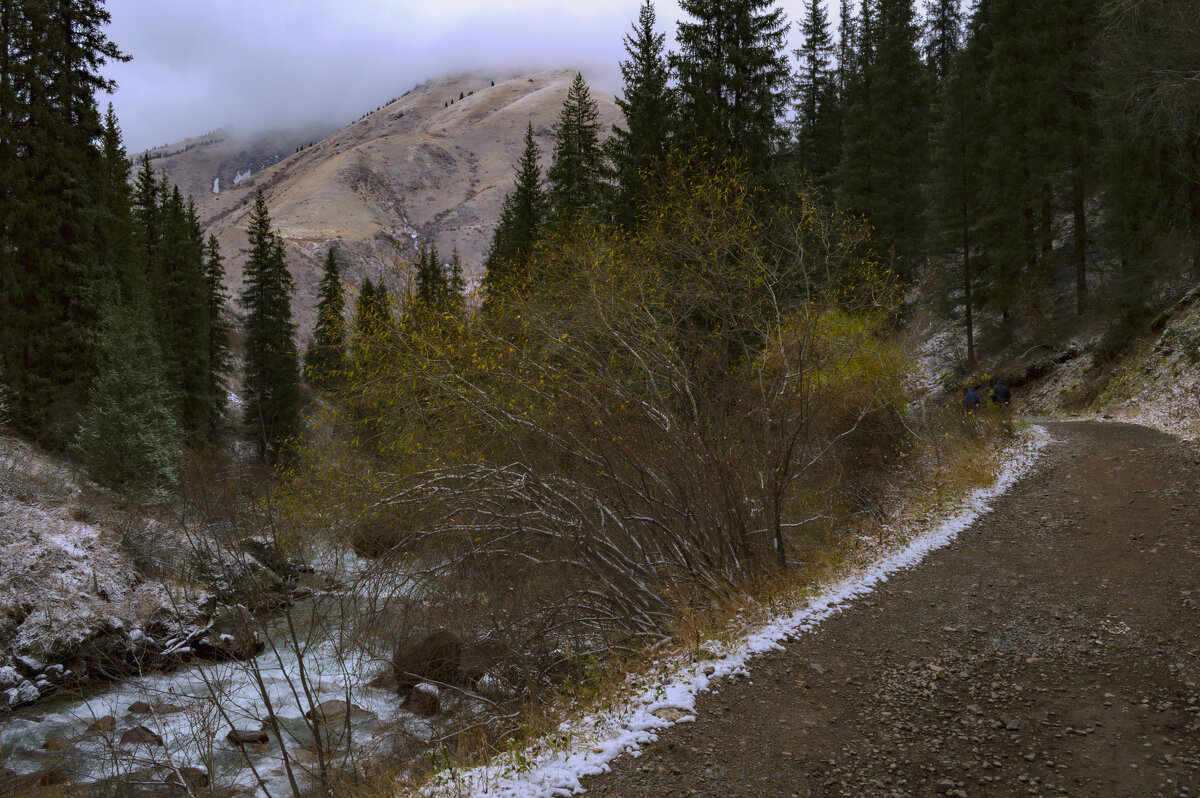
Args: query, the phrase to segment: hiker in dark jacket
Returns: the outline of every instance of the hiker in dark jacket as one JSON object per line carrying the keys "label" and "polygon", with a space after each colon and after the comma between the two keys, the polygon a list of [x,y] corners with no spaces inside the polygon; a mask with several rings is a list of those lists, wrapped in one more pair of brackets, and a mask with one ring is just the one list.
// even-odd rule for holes
{"label": "hiker in dark jacket", "polygon": [[1006,406],[1011,402],[1012,396],[1010,389],[1006,384],[1003,378],[999,378],[993,388],[990,401],[1002,407]]}
{"label": "hiker in dark jacket", "polygon": [[973,411],[982,404],[982,400],[975,391],[973,387],[967,387],[962,403],[964,410],[969,413]]}

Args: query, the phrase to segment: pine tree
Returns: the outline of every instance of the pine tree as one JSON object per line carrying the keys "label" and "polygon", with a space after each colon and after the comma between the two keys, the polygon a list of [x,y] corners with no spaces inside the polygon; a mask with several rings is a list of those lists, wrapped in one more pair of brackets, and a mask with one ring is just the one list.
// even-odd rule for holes
{"label": "pine tree", "polygon": [[680,132],[685,144],[714,146],[718,155],[736,157],[757,179],[768,180],[773,158],[785,139],[783,120],[789,96],[790,72],[785,54],[787,22],[782,10],[774,7],[774,0],[681,0],[680,6],[693,20],[680,22],[676,33],[680,51],[669,58],[678,80]]}
{"label": "pine tree", "polygon": [[96,329],[94,347],[99,354],[97,373],[81,426],[72,444],[73,451],[80,456],[89,475],[97,481],[110,486],[160,490],[175,485],[183,434],[175,419],[175,396],[166,383],[163,366],[149,320],[138,307],[112,306],[102,317]]}
{"label": "pine tree", "polygon": [[600,127],[598,106],[581,74],[577,72],[568,92],[554,129],[556,142],[550,167],[547,172],[550,215],[560,223],[571,224],[585,214],[595,214],[601,205],[603,183],[604,161],[599,139]]}
{"label": "pine tree", "polygon": [[616,101],[624,116],[626,127],[614,124],[612,135],[604,144],[616,185],[613,212],[617,220],[629,228],[635,223],[649,193],[648,182],[666,163],[671,147],[670,125],[675,116],[674,97],[668,86],[669,72],[665,54],[665,34],[654,33],[655,11],[651,0],[644,0],[632,36],[626,35],[624,45],[629,58],[620,62],[624,90]]}
{"label": "pine tree", "polygon": [[840,0],[839,12],[839,38],[836,54],[836,77],[839,100],[844,101],[848,90],[857,72],[858,30],[857,20],[853,12],[852,0]]}
{"label": "pine tree", "polygon": [[419,248],[416,269],[416,283],[415,298],[417,302],[429,307],[442,306],[450,293],[448,278],[435,244],[422,243]]}
{"label": "pine tree", "polygon": [[283,453],[287,440],[299,431],[299,363],[294,341],[294,325],[291,315],[290,298],[294,288],[287,266],[282,239],[272,229],[265,199],[260,189],[256,196],[248,227],[249,248],[245,252],[244,282],[240,302],[246,312],[245,327],[244,422],[256,442],[259,455],[268,463],[277,461]]}
{"label": "pine tree", "polygon": [[225,271],[218,241],[214,235],[210,235],[206,243],[204,253],[204,274],[206,287],[208,344],[208,420],[205,440],[215,440],[227,405],[229,389],[227,377],[232,365],[232,353],[229,339],[231,327],[228,317],[228,298],[224,286]]}
{"label": "pine tree", "polygon": [[836,168],[839,153],[840,119],[836,79],[831,63],[834,53],[834,46],[822,0],[808,0],[801,26],[804,44],[794,53],[799,63],[796,85],[796,100],[794,108],[795,156],[799,166],[813,179],[822,180]]}
{"label": "pine tree", "polygon": [[844,130],[843,149],[837,176],[840,199],[849,209],[867,214],[875,228],[877,245],[896,252],[903,276],[912,277],[923,253],[923,205],[918,187],[926,174],[929,101],[925,73],[917,48],[919,33],[911,0],[879,0],[877,12],[865,3],[859,58],[867,58],[850,90]]}
{"label": "pine tree", "polygon": [[978,269],[975,261],[976,233],[983,211],[979,181],[986,148],[988,123],[981,106],[979,92],[983,67],[975,50],[969,52],[959,51],[951,60],[949,73],[944,77],[934,110],[934,122],[931,137],[931,176],[927,192],[930,199],[929,249],[934,256],[943,256],[947,281],[962,288],[962,308],[968,369],[976,364],[974,312],[978,299]]}
{"label": "pine tree", "polygon": [[457,313],[461,313],[465,307],[466,293],[466,286],[461,257],[459,250],[456,246],[452,251],[448,286],[449,286],[451,310]]}
{"label": "pine tree", "polygon": [[319,300],[313,336],[309,342],[304,360],[306,379],[314,386],[327,389],[335,385],[345,368],[346,348],[346,328],[344,292],[340,260],[336,246],[331,246],[327,252],[319,289]]}
{"label": "pine tree", "polygon": [[954,61],[963,44],[963,19],[959,0],[928,0],[928,18],[926,26],[925,61],[933,78],[935,86],[940,86],[949,76]]}
{"label": "pine tree", "polygon": [[178,419],[191,444],[206,440],[211,420],[208,286],[205,275],[204,242],[193,204],[184,201],[178,187],[172,187],[160,209],[163,224],[160,259],[162,295],[158,305],[160,310],[159,333],[169,385],[178,395]]}
{"label": "pine tree", "polygon": [[101,262],[109,265],[116,279],[117,296],[109,297],[109,301],[118,300],[130,305],[148,303],[144,275],[139,267],[134,241],[134,228],[130,182],[131,175],[129,162],[113,107],[110,102],[105,117],[102,143],[103,163],[103,178],[100,185],[105,219],[99,230],[98,256]]}
{"label": "pine tree", "polygon": [[516,169],[515,187],[505,198],[485,263],[484,290],[484,311],[488,310],[498,298],[497,294],[520,286],[526,278],[526,270],[542,231],[546,202],[542,187],[539,163],[539,150],[534,139],[532,123],[528,123],[523,151]]}
{"label": "pine tree", "polygon": [[14,421],[21,430],[39,434],[48,444],[65,445],[72,434],[94,370],[94,350],[89,344],[103,299],[117,291],[116,266],[101,261],[105,251],[100,230],[110,219],[105,203],[106,166],[99,144],[105,134],[95,97],[113,87],[99,72],[106,62],[127,59],[102,32],[109,19],[98,0],[46,0],[42,2],[4,3],[0,11],[0,93],[5,101],[0,111],[0,292],[0,356],[12,394]]}

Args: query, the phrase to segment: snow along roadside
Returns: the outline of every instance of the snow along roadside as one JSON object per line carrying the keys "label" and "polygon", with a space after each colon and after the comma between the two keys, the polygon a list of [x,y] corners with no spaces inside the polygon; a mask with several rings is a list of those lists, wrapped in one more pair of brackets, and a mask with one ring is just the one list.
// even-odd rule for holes
{"label": "snow along roadside", "polygon": [[[994,485],[974,491],[949,511],[951,515],[937,527],[916,536],[907,545],[846,576],[809,600],[804,607],[790,614],[776,617],[736,642],[715,651],[716,643],[705,644],[714,657],[700,662],[670,668],[671,662],[626,704],[613,710],[561,724],[556,746],[544,741],[534,749],[502,754],[484,766],[463,771],[438,773],[423,793],[430,798],[457,796],[487,796],[491,798],[539,798],[582,794],[581,777],[608,772],[608,763],[624,752],[639,757],[640,747],[658,740],[655,731],[678,723],[694,721],[695,698],[716,680],[732,675],[746,675],[748,663],[756,654],[783,648],[781,640],[813,630],[825,619],[840,611],[850,600],[869,593],[896,572],[919,564],[928,554],[947,545],[991,509],[990,503],[1030,470],[1051,438],[1041,426],[1033,428],[1005,452],[1006,465]],[[679,719],[671,722],[653,713],[670,708],[679,712],[662,714]]]}

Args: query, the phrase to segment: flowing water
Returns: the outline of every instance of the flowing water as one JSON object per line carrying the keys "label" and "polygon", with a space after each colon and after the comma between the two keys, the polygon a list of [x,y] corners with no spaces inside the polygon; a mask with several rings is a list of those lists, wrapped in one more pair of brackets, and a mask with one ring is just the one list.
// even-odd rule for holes
{"label": "flowing water", "polygon": [[[241,794],[291,795],[291,782],[284,764],[284,748],[300,783],[307,785],[318,767],[311,723],[304,717],[309,708],[327,701],[350,701],[350,712],[330,710],[329,731],[320,731],[333,746],[335,763],[344,761],[349,752],[359,761],[380,756],[410,737],[428,741],[434,733],[430,723],[402,709],[396,692],[366,685],[391,666],[382,657],[363,652],[353,628],[341,621],[348,610],[347,597],[328,595],[292,608],[290,629],[285,617],[275,617],[265,630],[266,648],[253,662],[203,663],[172,672],[130,679],[47,700],[15,713],[0,723],[0,746],[5,766],[20,774],[56,769],[76,784],[116,779],[161,784],[175,768],[196,767],[208,772],[212,785],[227,785]],[[236,746],[225,739],[230,730],[262,730],[271,732],[267,746]],[[160,743],[121,742],[123,735],[141,725],[162,739]],[[272,714],[276,717],[283,743],[264,720]],[[130,713],[135,701],[150,704],[151,712]]]}

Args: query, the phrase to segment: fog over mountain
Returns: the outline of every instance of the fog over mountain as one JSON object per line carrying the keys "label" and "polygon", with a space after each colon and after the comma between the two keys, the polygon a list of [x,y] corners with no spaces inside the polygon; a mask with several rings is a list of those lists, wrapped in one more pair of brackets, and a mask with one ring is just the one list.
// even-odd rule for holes
{"label": "fog over mountain", "polygon": [[[439,3],[379,0],[215,0],[203,3],[162,3],[155,0],[110,0],[106,6],[113,19],[107,33],[134,61],[107,66],[106,73],[120,84],[112,98],[131,153],[230,126],[244,131],[319,122],[339,127],[427,79],[473,71],[515,72],[565,68],[581,70],[595,89],[611,94],[620,91],[619,62],[624,55],[622,41],[639,12],[640,0],[574,0],[565,4],[547,0],[451,0]],[[682,13],[675,0],[656,2],[660,29],[672,33]],[[803,17],[803,0],[778,3],[794,24]],[[793,24],[792,45],[801,38]]]}

